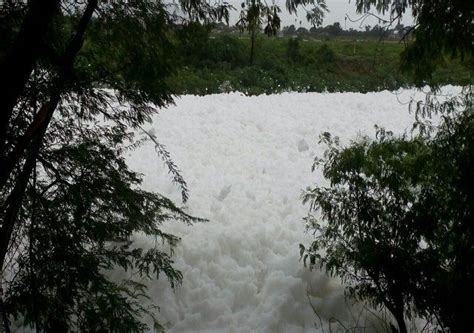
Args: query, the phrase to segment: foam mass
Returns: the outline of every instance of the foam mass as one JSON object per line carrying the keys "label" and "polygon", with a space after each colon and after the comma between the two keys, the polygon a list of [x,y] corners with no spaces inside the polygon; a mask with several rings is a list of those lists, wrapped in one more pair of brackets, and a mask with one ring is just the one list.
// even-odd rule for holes
{"label": "foam mass", "polygon": [[[334,318],[342,321],[350,319],[350,312],[343,296],[343,289],[337,280],[328,278],[323,272],[307,270],[299,260],[298,243],[309,243],[312,236],[305,233],[303,218],[307,212],[300,199],[302,188],[323,180],[319,172],[312,173],[311,168],[314,156],[323,154],[324,146],[318,145],[318,135],[326,130],[347,142],[360,134],[374,136],[374,123],[398,133],[410,130],[414,117],[403,102],[425,96],[410,90],[405,90],[396,94],[387,91],[367,94],[353,93],[289,93],[248,97],[238,93],[203,96],[183,96],[177,99],[175,105],[161,111],[148,127],[168,149],[189,185],[190,193],[187,211],[197,216],[208,218],[210,222],[189,227],[181,224],[169,224],[164,227],[183,238],[175,253],[176,267],[184,273],[183,285],[173,292],[164,278],[150,284],[151,297],[162,308],[159,316],[169,323],[169,332],[314,332]],[[144,189],[160,192],[179,203],[180,189],[173,185],[167,172],[150,143],[131,153],[127,160],[132,169],[144,174]],[[139,244],[146,246],[154,241],[137,236]],[[316,317],[309,303],[310,299],[322,320]]]}

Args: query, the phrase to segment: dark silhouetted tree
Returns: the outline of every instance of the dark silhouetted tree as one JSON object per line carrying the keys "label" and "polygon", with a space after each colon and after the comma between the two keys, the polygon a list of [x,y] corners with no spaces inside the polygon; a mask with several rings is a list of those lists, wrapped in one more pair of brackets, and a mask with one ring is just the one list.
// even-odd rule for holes
{"label": "dark silhouetted tree", "polygon": [[[200,220],[190,216],[162,195],[140,190],[141,176],[128,169],[123,156],[125,152],[140,145],[146,138],[135,135],[159,108],[173,101],[165,79],[174,71],[172,44],[169,40],[171,27],[186,20],[219,20],[228,18],[228,4],[187,1],[180,4],[187,17],[177,17],[169,4],[153,1],[81,1],[34,0],[26,2],[11,1],[1,2],[0,87],[1,125],[0,134],[0,258],[4,299],[1,303],[4,326],[8,331],[8,318],[21,319],[23,324],[35,327],[37,331],[66,332],[70,330],[140,332],[146,329],[141,319],[148,313],[153,319],[156,311],[151,303],[146,303],[145,280],[165,275],[173,286],[180,283],[182,276],[173,266],[171,255],[178,238],[161,230],[160,224],[168,220],[190,223]],[[155,142],[157,151],[167,165],[173,180],[181,189],[184,203],[188,196],[187,186],[166,150],[152,134],[142,134]],[[136,271],[140,279],[115,282],[107,278],[107,271],[117,268]],[[140,249],[132,240],[137,231],[162,241],[149,248]]]}

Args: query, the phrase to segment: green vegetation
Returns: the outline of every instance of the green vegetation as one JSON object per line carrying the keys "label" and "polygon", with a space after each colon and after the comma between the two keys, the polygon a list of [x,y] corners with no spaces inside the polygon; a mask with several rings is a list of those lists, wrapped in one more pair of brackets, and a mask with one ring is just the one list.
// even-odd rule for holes
{"label": "green vegetation", "polygon": [[250,35],[250,52],[249,63],[253,64],[255,52],[255,43],[257,34],[261,29],[264,20],[266,20],[264,31],[267,35],[271,36],[276,34],[280,28],[280,19],[278,15],[281,10],[278,6],[274,5],[268,6],[266,3],[259,0],[245,0],[247,1],[242,3],[242,7],[239,19],[235,25],[239,28],[241,32],[247,31]]}
{"label": "green vegetation", "polygon": [[[187,186],[166,150],[151,133],[143,132],[143,137],[133,135],[157,110],[150,105],[161,107],[172,102],[172,94],[202,94],[238,90],[249,94],[274,93],[285,91],[369,91],[414,85],[472,84],[472,1],[439,1],[434,4],[421,0],[408,0],[418,20],[414,33],[416,40],[405,46],[390,42],[295,39],[258,36],[257,31],[265,20],[267,32],[275,33],[279,24],[277,7],[259,7],[257,13],[243,12],[247,21],[243,26],[253,36],[211,35],[209,28],[198,23],[229,19],[229,3],[181,0],[178,5],[185,17],[174,16],[168,2],[138,0],[130,1],[99,1],[33,0],[29,1],[3,1],[0,8],[1,23],[0,60],[0,246],[1,286],[0,311],[4,331],[9,331],[9,319],[16,318],[25,325],[46,332],[90,331],[140,332],[146,330],[143,318],[149,315],[159,330],[154,305],[147,303],[145,281],[165,275],[173,287],[181,282],[182,274],[173,267],[172,253],[178,238],[159,229],[166,220],[190,223],[199,221],[159,194],[140,190],[141,177],[127,168],[123,154],[150,139],[182,192],[183,203],[187,198]],[[445,116],[438,132],[423,133],[413,139],[395,138],[381,131],[378,141],[358,141],[346,149],[333,144],[324,163],[325,176],[332,181],[332,188],[311,188],[306,198],[328,221],[328,226],[312,225],[321,235],[304,254],[314,264],[319,257],[328,270],[342,277],[356,295],[387,307],[394,314],[401,332],[405,332],[404,318],[415,305],[415,313],[455,332],[472,331],[474,325],[466,303],[474,299],[472,207],[473,133],[472,92],[464,93],[465,102],[435,108]],[[286,3],[290,14],[300,5],[315,5],[306,18],[318,24],[323,13],[324,0],[291,0]],[[374,6],[399,16],[407,9],[383,0],[357,0],[360,9]],[[132,238],[138,232],[160,240],[150,248],[136,248]],[[136,273],[136,278],[113,282],[106,273],[115,268]],[[328,30],[341,35],[341,27],[335,24]],[[247,1],[250,12],[261,2]],[[464,112],[456,112],[461,104]]]}
{"label": "green vegetation", "polygon": [[429,105],[429,112],[439,113],[444,117],[435,132],[423,122],[417,124],[421,130],[418,135],[397,137],[382,129],[377,130],[377,139],[362,138],[344,147],[327,132],[321,138],[329,146],[323,158],[316,158],[314,168],[320,167],[330,185],[309,187],[304,194],[304,202],[309,202],[311,211],[306,220],[308,229],[316,238],[307,250],[304,245],[299,246],[305,263],[325,269],[328,273],[341,277],[350,295],[362,300],[367,300],[376,307],[385,307],[391,312],[399,327],[399,332],[407,332],[405,318],[422,317],[436,328],[453,332],[471,332],[474,328],[474,321],[469,310],[474,294],[474,193],[472,187],[474,164],[474,114],[472,90],[467,90],[461,95],[444,103]]}
{"label": "green vegetation", "polygon": [[[416,120],[411,135],[395,136],[388,131],[378,128],[376,139],[364,138],[352,142],[344,147],[327,132],[321,138],[328,146],[323,158],[316,158],[313,168],[320,167],[329,184],[309,187],[303,196],[303,201],[311,206],[306,226],[314,235],[314,240],[308,248],[300,244],[301,257],[312,266],[318,266],[330,274],[341,278],[349,295],[371,303],[375,308],[385,308],[390,312],[398,327],[391,324],[392,332],[408,333],[406,319],[421,318],[427,322],[422,331],[474,332],[474,322],[470,308],[474,293],[474,194],[472,186],[474,175],[474,114],[472,86],[466,86],[459,95],[440,103],[429,94],[425,100],[416,104]],[[371,0],[357,0],[358,11],[370,10],[373,5],[381,13],[389,12],[394,17],[400,17],[410,4],[416,23],[414,34],[416,38],[401,54],[401,68],[412,77],[416,84],[427,83],[436,86],[442,83],[447,73],[457,73],[446,70],[445,59],[447,54],[452,60],[456,55],[472,68],[472,46],[468,34],[472,32],[471,14],[473,3],[458,1],[431,2],[422,0],[411,0],[401,5],[399,1]],[[429,118],[435,114],[440,116],[439,124],[434,126]],[[450,62],[448,67],[458,68],[459,64]],[[469,77],[463,84],[473,84]]]}
{"label": "green vegetation", "polygon": [[[124,153],[139,146],[146,140],[153,141],[158,154],[164,161],[174,182],[181,188],[183,204],[188,199],[187,185],[166,150],[152,133],[145,132],[141,126],[161,107],[171,103],[173,94],[171,74],[188,65],[199,67],[208,55],[206,46],[213,48],[207,28],[195,23],[228,20],[231,6],[226,2],[179,1],[175,3],[140,0],[98,1],[33,0],[29,1],[2,1],[0,5],[0,34],[7,37],[0,41],[0,257],[1,278],[0,313],[3,331],[9,332],[10,319],[15,318],[22,325],[46,332],[84,331],[89,332],[141,332],[149,329],[142,320],[154,321],[156,331],[162,328],[155,318],[157,308],[146,299],[146,280],[165,276],[173,288],[181,282],[182,274],[174,268],[172,254],[178,238],[161,230],[161,223],[170,220],[190,224],[202,220],[188,215],[174,203],[157,193],[140,190],[141,176],[128,169],[124,159]],[[157,240],[150,248],[138,248],[132,237],[138,232]],[[120,281],[112,280],[109,273],[113,268],[134,273]],[[176,27],[188,21],[188,30],[179,31]],[[181,17],[173,12],[173,5],[180,8]],[[228,52],[223,50],[230,58],[239,56]],[[292,5],[293,9],[302,3],[297,0]]]}
{"label": "green vegetation", "polygon": [[[158,1],[114,1],[112,5],[104,1],[89,0],[84,3],[54,0],[33,0],[26,3],[13,1],[1,4],[0,34],[10,38],[0,44],[0,125],[0,259],[2,292],[0,300],[1,331],[9,332],[9,320],[16,319],[21,326],[34,328],[36,332],[143,332],[151,329],[143,321],[154,323],[155,331],[163,328],[156,319],[157,309],[146,295],[146,284],[150,279],[167,278],[172,289],[181,283],[182,273],[174,267],[172,255],[179,238],[162,230],[161,224],[167,220],[189,224],[202,220],[188,215],[173,202],[159,194],[140,189],[141,175],[129,170],[124,157],[125,153],[140,146],[145,140],[153,140],[158,155],[164,160],[173,180],[181,190],[183,203],[188,199],[187,186],[166,150],[151,133],[141,131],[142,126],[157,109],[149,105],[164,106],[172,101],[170,90],[165,81],[174,68],[170,52],[170,31],[174,20]],[[133,239],[138,232],[157,241],[141,249]],[[218,19],[223,17],[222,8],[207,7],[201,14]],[[123,278],[111,279],[110,270],[124,270]],[[200,8],[195,2],[188,14]],[[111,90],[97,89],[108,86]]]}
{"label": "green vegetation", "polygon": [[[268,37],[260,34],[256,40],[256,46],[253,64],[249,65],[250,40],[246,35],[214,34],[207,39],[205,34],[200,34],[201,41],[198,48],[196,39],[184,39],[180,31],[190,29],[182,26],[176,34],[177,54],[180,64],[177,71],[167,82],[175,94],[202,94],[239,91],[249,94],[275,93],[287,91],[341,92],[345,91],[364,92],[412,86],[416,83],[412,75],[401,71],[400,64],[400,54],[405,50],[405,44],[394,41],[327,39],[321,40],[285,37]],[[473,83],[473,68],[472,59],[455,60],[445,57],[429,80],[420,84],[442,85],[446,84],[465,85]],[[190,49],[198,52],[185,51]]]}

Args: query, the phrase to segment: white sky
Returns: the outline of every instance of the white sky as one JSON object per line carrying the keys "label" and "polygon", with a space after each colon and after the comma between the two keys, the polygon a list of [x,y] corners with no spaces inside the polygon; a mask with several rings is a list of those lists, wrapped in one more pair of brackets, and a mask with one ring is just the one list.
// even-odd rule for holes
{"label": "white sky", "polygon": [[[345,29],[353,28],[363,30],[365,25],[369,25],[373,26],[379,22],[375,17],[368,17],[361,25],[361,21],[353,23],[349,20],[345,20],[346,14],[354,21],[362,16],[356,13],[356,9],[355,0],[326,0],[329,11],[326,15],[322,25],[325,26],[336,22],[340,22],[342,27]],[[297,16],[288,14],[285,7],[285,0],[275,0],[275,3],[280,5],[282,12],[280,16],[282,20],[281,27],[287,26],[293,24],[297,27],[302,26],[308,28],[312,26],[306,21],[305,13],[301,9]],[[238,10],[231,13],[231,24],[235,24],[240,8],[241,0],[228,0]],[[414,22],[412,16],[408,12],[403,18],[401,23],[405,25],[410,25]],[[388,18],[387,14],[384,18]],[[269,3],[272,1],[266,1]]]}

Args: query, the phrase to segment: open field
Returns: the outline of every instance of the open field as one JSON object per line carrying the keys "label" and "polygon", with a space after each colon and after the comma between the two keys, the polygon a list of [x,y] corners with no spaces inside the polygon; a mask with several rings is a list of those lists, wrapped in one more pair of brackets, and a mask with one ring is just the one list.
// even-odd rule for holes
{"label": "open field", "polygon": [[[295,39],[284,37],[268,37],[260,35],[257,39],[254,64],[249,64],[250,41],[247,35],[232,35],[216,35],[198,43],[192,38],[178,40],[178,58],[181,64],[177,73],[168,81],[176,94],[203,94],[233,91],[240,91],[248,94],[277,93],[282,91],[319,92],[325,91],[334,92],[364,92],[396,89],[402,87],[408,87],[414,84],[409,73],[400,72],[400,54],[405,48],[405,44],[394,41],[328,39],[324,40],[306,39]],[[442,85],[446,84],[465,85],[473,83],[472,60],[466,58],[463,62],[447,58],[434,74],[430,83]]]}

